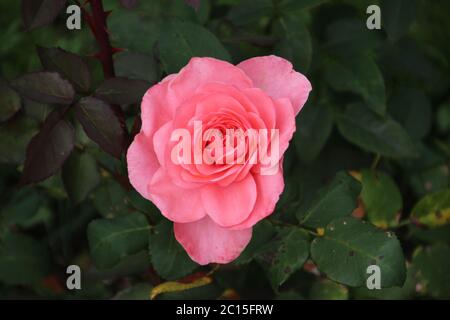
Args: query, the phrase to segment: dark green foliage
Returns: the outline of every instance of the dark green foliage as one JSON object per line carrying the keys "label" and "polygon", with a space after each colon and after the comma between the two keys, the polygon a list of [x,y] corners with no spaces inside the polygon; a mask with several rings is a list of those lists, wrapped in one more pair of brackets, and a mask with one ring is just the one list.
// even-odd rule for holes
{"label": "dark green foliage", "polygon": [[[182,291],[160,293],[156,299],[214,299],[219,298],[266,299],[449,299],[450,241],[450,78],[449,1],[401,0],[358,1],[354,0],[168,0],[134,1],[102,0],[105,11],[110,11],[105,32],[110,36],[113,72],[103,72],[104,49],[90,33],[88,22],[82,20],[82,30],[66,30],[65,9],[71,0],[1,0],[0,19],[4,27],[0,36],[0,263],[0,298],[150,299],[152,290],[162,283],[180,280],[183,285],[207,279],[204,285]],[[251,242],[236,260],[225,266],[197,266],[174,238],[173,224],[163,217],[157,208],[129,185],[125,156],[132,137],[140,130],[139,105],[146,90],[169,74],[178,72],[193,57],[214,57],[236,64],[247,58],[273,54],[285,57],[310,80],[314,91],[296,119],[296,131],[283,160],[285,187],[273,214],[254,226]],[[66,268],[73,263],[82,267],[83,289],[77,293],[65,289]],[[366,29],[367,5],[380,4],[382,30]],[[375,264],[381,268],[381,290],[366,289],[367,266]]]}

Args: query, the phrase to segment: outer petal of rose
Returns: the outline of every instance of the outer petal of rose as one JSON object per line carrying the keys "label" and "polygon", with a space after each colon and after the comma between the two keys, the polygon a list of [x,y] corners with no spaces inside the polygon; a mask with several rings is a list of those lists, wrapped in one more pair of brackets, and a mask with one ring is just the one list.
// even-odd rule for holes
{"label": "outer petal of rose", "polygon": [[206,217],[198,221],[189,223],[174,223],[174,231],[177,241],[184,247],[191,259],[201,265],[205,265],[209,263],[219,263],[223,264],[231,262],[238,257],[250,241],[252,234],[252,228],[241,230],[232,230],[218,226],[212,219]]}
{"label": "outer petal of rose", "polygon": [[201,192],[203,205],[207,213],[216,224],[225,227],[238,224],[245,220],[252,211],[255,205],[255,201],[257,196],[257,191],[255,182],[252,175],[248,174],[246,178],[238,182],[234,182],[224,188],[213,184],[203,187]]}
{"label": "outer petal of rose", "polygon": [[190,98],[198,88],[208,83],[212,83],[216,82],[226,84],[230,84],[240,88],[244,88],[253,87],[252,82],[248,76],[240,69],[228,62],[208,57],[193,57],[185,67],[181,69],[177,76],[170,83],[171,88],[179,97],[183,97],[185,99]]}
{"label": "outer petal of rose", "polygon": [[136,135],[133,142],[127,152],[127,158],[128,174],[130,182],[137,191],[145,198],[151,200],[151,196],[148,190],[149,183],[160,166],[153,148],[153,144],[152,139],[148,137],[142,132]]}
{"label": "outer petal of rose", "polygon": [[233,230],[241,230],[250,228],[258,222],[273,213],[276,204],[284,188],[284,182],[282,169],[280,167],[277,173],[273,175],[265,175],[255,174],[253,175],[257,186],[258,194],[254,209],[248,218],[244,222],[229,228]]}
{"label": "outer petal of rose", "polygon": [[163,215],[171,221],[183,223],[192,222],[201,219],[207,214],[203,207],[200,190],[198,189],[184,189],[174,184],[166,173],[164,168],[160,167],[153,177],[149,186],[149,192],[151,195],[151,199],[160,210]]}
{"label": "outer petal of rose", "polygon": [[256,57],[243,61],[236,66],[240,68],[252,79],[254,86],[259,87],[274,99],[285,98],[289,98],[293,105],[295,115],[299,112],[305,103],[312,88],[308,79],[300,73],[293,70],[292,64],[288,60],[272,55],[270,56]]}
{"label": "outer petal of rose", "polygon": [[279,136],[280,158],[286,150],[293,135],[296,129],[295,116],[292,110],[292,105],[289,99],[284,98],[274,101],[276,113],[276,126],[279,130]]}
{"label": "outer petal of rose", "polygon": [[143,98],[141,104],[141,110],[142,130],[147,136],[152,137],[155,131],[158,129],[164,124],[173,119],[175,111],[179,104],[179,100],[177,96],[170,88],[170,84],[176,76],[172,76],[167,80],[163,81],[155,85],[148,89]]}

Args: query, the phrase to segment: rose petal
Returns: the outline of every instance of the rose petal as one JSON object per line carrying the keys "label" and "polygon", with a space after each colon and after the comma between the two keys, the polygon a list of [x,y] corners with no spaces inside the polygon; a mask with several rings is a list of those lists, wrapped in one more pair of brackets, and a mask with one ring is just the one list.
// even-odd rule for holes
{"label": "rose petal", "polygon": [[182,188],[174,184],[166,173],[164,169],[160,167],[153,177],[149,186],[149,190],[152,200],[166,218],[172,221],[181,223],[192,222],[201,219],[207,214],[203,207],[200,190],[196,189],[188,189]]}
{"label": "rose petal", "polygon": [[257,57],[243,61],[236,66],[240,68],[252,79],[254,86],[258,87],[263,90],[274,99],[287,98],[291,100],[296,115],[299,112],[305,103],[312,88],[310,83],[306,77],[300,73],[293,70],[292,65],[288,60],[273,55],[269,56]]}
{"label": "rose petal", "polygon": [[193,57],[185,67],[181,69],[177,77],[171,81],[171,89],[176,92],[179,97],[188,98],[192,96],[198,88],[205,84],[217,82],[218,83],[231,84],[239,88],[244,88],[253,87],[252,82],[248,76],[240,69],[228,62],[208,57]]}
{"label": "rose petal", "polygon": [[288,147],[290,141],[296,129],[295,118],[290,100],[283,98],[284,99],[279,99],[274,102],[276,110],[276,126],[279,130],[279,135],[280,157],[281,157]]}
{"label": "rose petal", "polygon": [[213,184],[203,187],[201,192],[203,205],[207,213],[218,225],[226,227],[238,224],[245,220],[253,209],[255,205],[255,201],[257,196],[257,191],[255,182],[251,174],[248,174],[246,178],[238,182],[234,182],[224,188]]}
{"label": "rose petal", "polygon": [[177,95],[169,89],[170,84],[174,77],[170,77],[170,79],[157,84],[148,89],[143,98],[141,105],[142,130],[148,137],[153,137],[154,132],[160,128],[164,124],[172,120],[174,116],[176,108],[178,107],[179,103]]}
{"label": "rose petal", "polygon": [[153,176],[160,166],[153,148],[153,144],[152,139],[148,137],[142,132],[136,135],[133,142],[130,146],[127,152],[127,158],[128,174],[130,182],[135,189],[145,198],[151,200],[151,196],[148,190],[148,186]]}
{"label": "rose petal", "polygon": [[250,89],[245,89],[244,91],[246,95],[252,102],[256,107],[258,111],[259,117],[263,120],[265,124],[265,128],[270,129],[274,128],[275,124],[275,117],[276,119],[275,113],[276,111],[272,99],[264,92],[258,88],[252,88]]}
{"label": "rose petal", "polygon": [[208,216],[198,221],[190,223],[174,223],[174,231],[177,241],[184,247],[191,259],[201,265],[205,265],[209,263],[219,263],[223,264],[231,262],[238,257],[250,241],[252,234],[252,228],[236,231],[221,227],[214,223]]}
{"label": "rose petal", "polygon": [[230,228],[233,230],[243,230],[251,227],[264,218],[273,213],[276,204],[284,188],[284,182],[282,169],[280,167],[277,173],[273,175],[265,175],[255,174],[253,175],[257,188],[258,196],[256,200],[254,209],[246,220],[241,223]]}

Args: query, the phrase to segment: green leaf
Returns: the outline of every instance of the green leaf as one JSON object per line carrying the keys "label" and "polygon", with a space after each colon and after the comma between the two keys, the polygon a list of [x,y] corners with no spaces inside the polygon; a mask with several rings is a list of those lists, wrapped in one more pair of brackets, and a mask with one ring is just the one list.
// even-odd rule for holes
{"label": "green leaf", "polygon": [[32,137],[35,135],[38,129],[37,122],[30,118],[26,117],[19,117],[21,118],[14,119],[5,124],[0,127],[0,162],[5,163],[21,164],[24,160],[27,146]]}
{"label": "green leaf", "polygon": [[420,90],[404,88],[395,94],[389,102],[388,107],[389,112],[393,115],[394,119],[398,121],[405,129],[408,132],[409,136],[416,140],[422,139],[430,132],[432,120],[432,114],[431,103],[427,96]]}
{"label": "green leaf", "polygon": [[120,4],[125,8],[128,9],[133,9],[139,4],[139,0],[120,0]]}
{"label": "green leaf", "polygon": [[336,118],[339,131],[347,140],[365,150],[388,157],[399,158],[416,157],[417,153],[415,146],[405,130],[396,122],[388,117],[384,117],[372,112],[360,104],[350,104],[343,113],[337,114]]}
{"label": "green leaf", "polygon": [[300,229],[295,227],[287,227],[279,230],[278,235],[269,243],[261,249],[256,258],[262,266],[266,273],[274,290],[277,291],[279,286],[283,284],[289,277],[291,275],[302,267],[309,255],[308,245],[309,247],[308,235]]}
{"label": "green leaf", "polygon": [[239,26],[248,26],[255,25],[263,19],[272,15],[273,8],[273,1],[269,0],[241,0],[236,3],[237,4],[232,6],[227,16],[227,17],[234,25]]}
{"label": "green leaf", "polygon": [[36,72],[26,74],[12,81],[13,88],[19,92],[21,96],[25,97],[38,102],[53,104],[60,104],[67,105],[71,104],[75,96],[75,92],[70,82],[62,78],[60,74],[55,72]]}
{"label": "green leaf", "polygon": [[302,109],[296,120],[297,126],[296,124],[297,130],[294,136],[294,143],[298,158],[305,163],[310,163],[316,159],[325,145],[331,133],[333,125],[333,113],[330,105],[327,101],[322,103],[307,103]]}
{"label": "green leaf", "polygon": [[97,185],[100,181],[100,176],[98,172],[95,159],[88,153],[74,152],[65,164],[62,173],[62,177],[65,188],[69,197],[74,203],[78,203],[84,200],[88,195]]}
{"label": "green leaf", "polygon": [[377,289],[373,289],[371,290],[366,287],[356,288],[352,290],[352,297],[355,299],[367,299],[394,300],[398,300],[409,299],[413,298],[415,293],[416,287],[416,281],[413,275],[413,271],[410,265],[408,265],[407,270],[407,276],[404,285],[400,287],[396,287]]}
{"label": "green leaf", "polygon": [[423,170],[415,172],[411,172],[408,178],[410,182],[412,187],[417,195],[422,196],[426,195],[428,193],[436,192],[444,189],[449,187],[450,183],[449,168],[447,164],[443,163],[442,164]]}
{"label": "green leaf", "polygon": [[93,269],[91,274],[92,278],[99,279],[107,280],[117,278],[131,276],[138,276],[143,274],[147,272],[151,266],[149,256],[147,250],[143,249],[137,253],[123,257],[118,264],[114,265],[112,268],[97,270],[99,269]]}
{"label": "green leaf", "polygon": [[147,283],[140,283],[133,286],[120,291],[117,294],[114,298],[116,300],[150,300],[150,293],[152,289],[151,285]]}
{"label": "green leaf", "polygon": [[95,96],[109,103],[114,104],[129,104],[141,102],[144,95],[147,90],[151,85],[146,81],[142,80],[130,79],[118,77],[106,79],[95,91]]}
{"label": "green leaf", "polygon": [[450,248],[448,245],[440,244],[436,244],[430,247],[421,247],[417,248],[413,255],[412,266],[415,276],[419,281],[421,292],[429,295],[434,298],[443,299],[450,299],[450,275],[448,271],[450,268]]}
{"label": "green leaf", "polygon": [[[59,252],[64,255],[71,256],[77,254],[77,248],[80,244],[80,239],[86,239],[86,228],[89,223],[98,216],[92,206],[87,203],[84,203],[78,206],[74,206],[68,201],[59,201],[62,205],[62,209],[52,209],[56,212],[52,223],[53,225],[56,218],[58,223],[49,233],[47,238],[50,246],[54,252]],[[84,255],[88,254],[87,246],[83,245],[86,249],[83,254]]]}
{"label": "green leaf", "polygon": [[435,120],[439,131],[440,132],[444,134],[450,132],[450,101],[447,101],[447,102],[443,104],[438,107],[438,110],[435,116]]}
{"label": "green leaf", "polygon": [[383,28],[387,33],[390,39],[393,41],[397,40],[408,32],[409,28],[415,19],[417,6],[417,1],[413,0],[383,0],[381,3],[382,20],[381,18]]}
{"label": "green leaf", "polygon": [[295,12],[296,13],[303,10],[309,10],[314,8],[329,1],[330,0],[281,0],[278,6],[280,10],[281,11],[285,13],[291,13]]}
{"label": "green leaf", "polygon": [[91,74],[87,65],[79,55],[66,51],[60,48],[47,48],[38,46],[37,49],[40,60],[44,68],[49,71],[54,71],[58,72],[71,82],[79,92],[88,92],[91,85]]}
{"label": "green leaf", "polygon": [[75,106],[75,113],[76,117],[83,127],[87,135],[94,141],[99,144],[101,148],[115,157],[119,159],[127,144],[127,132],[125,126],[111,105],[99,99],[92,97],[84,97]]}
{"label": "green leaf", "polygon": [[93,200],[95,208],[99,211],[102,216],[108,218],[112,218],[117,216],[128,212],[127,203],[126,193],[119,183],[112,179],[104,179],[101,184],[93,193]]}
{"label": "green leaf", "polygon": [[[120,9],[112,12],[110,17],[108,19],[108,27],[110,31],[111,39],[113,43],[122,48],[126,48],[133,51],[137,51],[148,54],[152,54],[155,44],[162,29],[163,25],[160,20],[152,16],[151,15],[152,11],[132,10],[120,10]],[[149,1],[140,1],[145,3]]]}
{"label": "green leaf", "polygon": [[338,172],[332,182],[328,185],[318,190],[315,197],[310,201],[303,203],[298,210],[297,216],[301,224],[313,228],[325,227],[330,221],[336,218],[350,215],[357,206],[357,199],[360,193],[361,189],[360,183],[345,172]]}
{"label": "green leaf", "polygon": [[164,220],[157,225],[151,232],[149,236],[149,252],[151,257],[152,265],[160,276],[168,280],[176,280],[193,272],[197,268],[197,264],[192,261],[188,256],[186,252],[176,240],[173,231],[173,223],[166,220]]}
{"label": "green leaf", "polygon": [[229,54],[217,38],[210,32],[206,29],[202,27],[189,22],[183,22],[174,20],[167,22],[158,40],[158,46],[160,58],[163,66],[167,73],[176,73],[189,62],[192,57],[212,57],[224,60],[230,60]]}
{"label": "green leaf", "polygon": [[151,19],[161,18],[166,20],[174,18],[186,21],[190,21],[203,24],[208,14],[208,6],[209,0],[200,1],[200,3],[197,9],[190,6],[183,0],[155,0],[153,1],[140,1],[139,6],[135,10],[136,13],[144,18]]}
{"label": "green leaf", "polygon": [[[6,206],[1,209],[0,214],[1,224],[8,226],[16,225],[25,228],[31,226],[36,222],[38,222],[40,217],[38,212],[42,207],[45,202],[45,198],[34,189],[30,187],[22,188],[13,194],[11,199],[8,202]],[[40,212],[41,214],[45,214],[45,212]]]}
{"label": "green leaf", "polygon": [[386,106],[385,87],[383,77],[375,61],[369,55],[361,55],[350,58],[328,59],[325,65],[325,76],[326,80],[333,89],[340,92],[351,92],[360,95],[365,101],[370,109],[380,115],[385,114]]}
{"label": "green leaf", "polygon": [[417,197],[422,197],[427,194],[442,190],[448,187],[450,182],[449,169],[446,157],[436,150],[427,145],[419,141],[415,143],[420,155],[415,158],[406,160],[398,161],[398,165],[402,167],[403,173],[407,181]]}
{"label": "green leaf", "polygon": [[25,26],[28,31],[50,24],[58,15],[64,7],[66,0],[22,0],[21,4],[22,14],[23,19]]}
{"label": "green leaf", "polygon": [[48,251],[43,245],[29,236],[18,234],[7,234],[4,239],[0,241],[0,282],[12,285],[27,285],[40,284],[44,277],[48,275],[50,271],[50,264]]}
{"label": "green leaf", "polygon": [[447,189],[430,194],[427,195],[420,200],[414,207],[411,214],[411,218],[418,221],[423,224],[429,227],[437,227],[446,224],[450,221],[450,189]]}
{"label": "green leaf", "polygon": [[98,219],[91,222],[88,227],[87,232],[91,254],[95,264],[100,269],[111,268],[120,262],[125,257],[136,253],[146,248],[148,241],[148,236],[150,228],[145,217],[140,214],[134,213],[132,214],[122,215],[112,219]]}
{"label": "green leaf", "polygon": [[428,228],[418,227],[414,225],[408,225],[408,238],[415,242],[421,242],[429,244],[440,243],[444,243],[450,245],[450,224],[446,224],[444,225],[432,228]]}
{"label": "green leaf", "polygon": [[275,300],[304,300],[304,298],[302,295],[297,292],[293,290],[288,290],[290,291],[286,291],[282,292],[275,297]]}
{"label": "green leaf", "polygon": [[326,279],[322,279],[314,283],[311,289],[309,294],[309,298],[315,300],[347,300],[349,296],[348,289],[344,286],[334,282]]}
{"label": "green leaf", "polygon": [[30,141],[27,148],[23,172],[21,180],[21,184],[26,184],[41,181],[49,177],[58,171],[72,152],[74,145],[74,130],[70,123],[63,119],[65,111],[57,109],[48,116],[39,132]]}
{"label": "green leaf", "polygon": [[382,43],[383,37],[380,30],[369,30],[366,25],[366,19],[356,18],[344,18],[331,22],[326,30],[326,37],[327,41],[325,45],[328,50],[334,54],[352,59],[356,55],[363,53],[369,54],[378,48]]}
{"label": "green leaf", "polygon": [[152,56],[143,53],[126,51],[115,55],[114,65],[117,77],[123,77],[131,79],[145,80],[151,84],[156,83],[158,79],[159,70],[155,60]]}
{"label": "green leaf", "polygon": [[55,107],[54,105],[46,104],[38,102],[25,98],[23,100],[23,106],[25,114],[26,115],[31,118],[36,120],[41,123],[44,122],[47,117]]}
{"label": "green leaf", "polygon": [[397,225],[403,204],[402,203],[402,196],[394,180],[388,175],[384,173],[371,170],[364,170],[361,172],[362,176],[362,188],[361,197],[369,220],[376,226],[385,229],[389,227],[393,227]]}
{"label": "green leaf", "polygon": [[405,262],[401,246],[399,242],[393,233],[383,231],[366,222],[350,217],[345,217],[334,220],[328,224],[324,235],[313,240],[311,247],[311,255],[319,270],[325,274],[329,279],[352,287],[365,286],[368,276],[367,271],[367,267],[371,265],[379,265],[381,272],[381,287],[402,286],[405,280],[406,274]]}
{"label": "green leaf", "polygon": [[165,218],[160,211],[152,202],[145,198],[140,195],[137,191],[133,189],[127,193],[127,200],[129,200],[130,207],[142,213],[145,213],[152,223],[157,223]]}
{"label": "green leaf", "polygon": [[262,247],[269,243],[276,234],[276,230],[272,224],[266,220],[262,220],[254,226],[252,234],[252,239],[244,250],[234,262],[235,264],[239,265],[249,263],[257,254]]}
{"label": "green leaf", "polygon": [[295,17],[289,16],[281,16],[276,22],[274,26],[275,34],[279,35],[281,39],[274,49],[274,54],[282,57],[293,63],[295,70],[305,72],[308,70],[312,59],[312,42],[310,34],[303,21]]}
{"label": "green leaf", "polygon": [[21,103],[20,96],[9,86],[7,82],[0,78],[0,122],[6,121],[14,115],[21,107]]}
{"label": "green leaf", "polygon": [[383,70],[387,77],[391,78],[398,83],[404,85],[414,85],[423,88],[428,92],[441,92],[446,89],[445,81],[446,77],[443,73],[426,52],[428,50],[421,47],[411,39],[405,37],[402,41],[398,41],[395,45],[386,46],[382,56]]}
{"label": "green leaf", "polygon": [[[301,166],[296,166],[293,170],[288,170],[286,163],[286,156],[283,163],[284,171],[284,178],[285,186],[283,191],[276,205],[275,212],[280,214],[280,218],[290,222],[294,223],[298,222],[296,215],[299,202],[303,196],[302,192],[304,186],[306,182],[303,179],[302,173],[304,173]],[[292,148],[290,148],[287,153],[293,153]]]}

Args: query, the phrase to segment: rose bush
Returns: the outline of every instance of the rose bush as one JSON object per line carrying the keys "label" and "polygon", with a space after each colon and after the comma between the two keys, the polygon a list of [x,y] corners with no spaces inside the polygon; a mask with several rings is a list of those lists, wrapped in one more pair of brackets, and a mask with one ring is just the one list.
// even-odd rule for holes
{"label": "rose bush", "polygon": [[154,203],[165,217],[174,222],[175,237],[193,260],[200,264],[217,263],[227,263],[235,259],[247,245],[251,238],[253,225],[272,213],[284,187],[282,162],[276,159],[277,170],[269,174],[261,173],[261,163],[250,163],[251,149],[246,147],[247,154],[244,163],[176,164],[172,158],[172,151],[177,142],[170,138],[175,129],[185,128],[195,136],[193,121],[202,121],[203,129],[278,129],[279,139],[279,157],[283,155],[295,130],[295,118],[307,100],[311,85],[305,76],[293,70],[292,63],[274,55],[249,59],[235,66],[227,62],[212,58],[194,58],[177,74],[171,74],[146,92],[141,105],[142,130],[136,136],[127,153],[128,168],[130,181],[140,194]]}
{"label": "rose bush", "polygon": [[[0,17],[3,25],[0,73],[0,299],[319,299],[448,299],[450,291],[450,201],[450,95],[449,1],[379,0],[372,4],[351,0],[198,0],[97,0],[81,1],[80,29],[67,30],[75,14],[66,14],[78,1],[50,0],[1,0]],[[80,266],[82,290],[71,290],[65,285],[75,278],[67,273],[72,265]],[[374,21],[374,5],[380,5],[381,29],[368,29],[366,21]],[[381,290],[366,288],[377,284],[375,263],[379,268]],[[308,97],[309,83],[298,71],[305,74],[314,87]],[[251,133],[252,129],[258,132],[256,147]],[[200,266],[213,261],[230,264]],[[229,141],[239,142],[228,149]]]}

